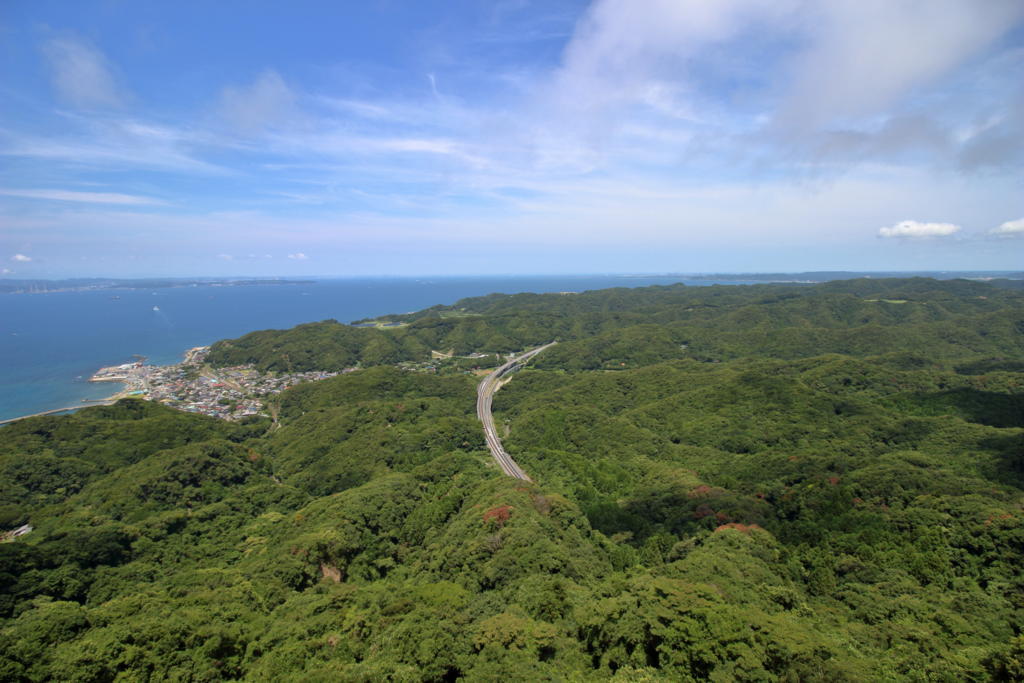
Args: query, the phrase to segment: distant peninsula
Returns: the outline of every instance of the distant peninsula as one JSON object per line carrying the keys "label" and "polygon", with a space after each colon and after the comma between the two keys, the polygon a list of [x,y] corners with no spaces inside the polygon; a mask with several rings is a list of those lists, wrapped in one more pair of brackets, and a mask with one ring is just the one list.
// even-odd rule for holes
{"label": "distant peninsula", "polygon": [[156,289],[207,286],[228,287],[262,285],[303,285],[314,284],[313,280],[293,280],[270,278],[235,279],[229,278],[199,278],[191,279],[169,278],[114,279],[102,278],[76,278],[57,280],[33,279],[0,279],[0,293],[19,294],[26,294],[117,289]]}
{"label": "distant peninsula", "polygon": [[[759,282],[797,284],[807,284],[828,282],[837,280],[903,278],[921,277],[939,280],[965,279],[992,282],[998,287],[1002,281],[1017,281],[1024,280],[1024,272],[1016,271],[805,271],[807,272],[739,273],[670,273],[658,274],[667,277],[677,277],[681,279],[702,281]],[[653,274],[641,274],[624,275],[624,277],[651,277]],[[1019,286],[1009,285],[1011,289]]]}

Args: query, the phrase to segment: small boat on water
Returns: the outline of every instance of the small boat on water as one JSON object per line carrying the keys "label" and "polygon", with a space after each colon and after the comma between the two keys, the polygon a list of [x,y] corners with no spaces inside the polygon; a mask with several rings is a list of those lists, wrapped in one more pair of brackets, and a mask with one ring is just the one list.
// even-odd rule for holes
{"label": "small boat on water", "polygon": [[152,310],[156,312],[159,312],[160,310],[158,306],[153,306]]}

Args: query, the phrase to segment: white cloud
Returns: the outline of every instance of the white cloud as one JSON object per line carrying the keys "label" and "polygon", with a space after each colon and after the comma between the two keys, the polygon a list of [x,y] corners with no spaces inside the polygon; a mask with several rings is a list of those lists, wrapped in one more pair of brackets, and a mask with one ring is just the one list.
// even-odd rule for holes
{"label": "white cloud", "polygon": [[[790,244],[869,240],[876,225],[884,237],[939,237],[959,231],[910,221],[893,226],[894,216],[941,216],[965,224],[996,225],[1018,211],[1005,187],[997,192],[988,181],[962,188],[945,176],[921,180],[914,190],[881,180],[931,166],[933,157],[955,164],[958,147],[981,136],[992,142],[978,153],[1011,149],[1005,126],[1010,77],[1024,64],[1024,50],[991,38],[1003,30],[992,17],[1014,18],[1021,0],[987,0],[965,16],[966,0],[933,0],[935,17],[916,0],[592,0],[556,65],[510,63],[498,57],[431,65],[446,96],[438,99],[426,83],[385,88],[374,71],[354,79],[315,77],[323,91],[310,84],[308,69],[255,72],[214,94],[205,117],[188,122],[173,112],[135,119],[103,112],[59,113],[71,125],[63,132],[35,137],[0,130],[0,152],[86,172],[68,177],[95,181],[94,167],[169,170],[191,174],[224,172],[201,158],[238,170],[220,208],[247,207],[263,215],[262,232],[249,248],[295,261],[309,260],[304,253],[289,253],[296,243],[312,250],[321,269],[332,257],[319,246],[333,240],[393,241],[400,235],[418,244],[452,238],[498,243],[508,235],[547,244],[580,240],[603,244],[693,245],[771,239]],[[211,217],[176,211],[112,211],[158,201],[130,194],[3,189],[32,198],[79,202],[79,206],[6,202],[21,213],[7,227],[20,233],[8,248],[27,249],[39,232],[22,213],[29,207],[34,221],[50,221],[72,239],[82,233],[83,214],[93,215],[96,234],[142,241],[150,234],[191,232],[210,260],[260,229],[249,216]],[[795,145],[772,122],[807,132]],[[996,72],[987,63],[1012,51],[1018,56]],[[922,13],[923,40],[914,39],[913,12]],[[885,59],[895,59],[894,73],[873,73]],[[482,74],[502,88],[476,87]],[[980,93],[963,91],[962,82],[976,83]],[[140,227],[158,223],[167,230],[142,231]],[[134,184],[109,189],[151,191]],[[839,29],[847,18],[852,36]],[[833,73],[851,82],[831,83]]]}
{"label": "white cloud", "polygon": [[[930,101],[929,89],[992,48],[1024,18],[1024,4],[1018,0],[827,0],[596,0],[578,24],[550,90],[555,112],[545,112],[565,129],[554,137],[604,152],[626,122],[647,124],[681,140],[685,131],[698,131],[727,153],[750,157],[780,141],[792,155],[794,133],[804,149],[816,147],[817,135],[836,130],[856,136],[857,157],[885,158],[919,148],[948,157],[959,144],[947,144],[945,126],[935,126],[941,135],[920,126],[904,133],[910,139],[892,151],[892,139],[901,133],[883,125],[893,115],[911,115],[967,120],[975,114]],[[887,139],[876,141],[868,132],[881,126]],[[673,145],[678,156],[693,146],[684,143]],[[810,150],[812,158],[823,162],[822,150]]]}
{"label": "white cloud", "polygon": [[104,107],[117,107],[124,103],[126,97],[116,83],[111,68],[103,55],[93,47],[79,40],[69,37],[49,40],[43,46],[43,51],[50,64],[54,86],[60,96],[75,106],[83,108]]}
{"label": "white cloud", "polygon": [[752,25],[772,25],[775,17],[786,12],[796,0],[715,0],[596,0],[584,14],[565,49],[560,67],[553,73],[547,87],[534,93],[534,101],[528,106],[519,144],[534,154],[538,167],[587,172],[616,161],[611,149],[625,124],[650,125],[671,134],[700,127],[702,117],[724,126],[728,119],[704,92],[697,76],[702,66],[728,42]]}
{"label": "white cloud", "polygon": [[14,272],[11,269],[7,268],[0,268],[0,274],[10,274]]}
{"label": "white cloud", "polygon": [[262,73],[250,86],[229,86],[224,88],[221,94],[220,112],[227,122],[247,132],[256,132],[288,123],[299,116],[299,111],[296,105],[296,95],[277,71],[269,70]]}
{"label": "white cloud", "polygon": [[217,255],[217,258],[223,260],[227,261],[231,261],[234,259],[233,255],[224,253],[222,253]]}
{"label": "white cloud", "polygon": [[1024,218],[1003,222],[1000,226],[989,231],[990,235],[1005,237],[1011,237],[1024,236]]}
{"label": "white cloud", "polygon": [[685,80],[685,60],[710,44],[729,40],[747,25],[758,22],[768,15],[785,12],[792,1],[766,2],[759,0],[721,0],[714,2],[699,0],[599,0],[588,11],[577,27],[572,40],[566,48],[562,68],[558,76],[558,88],[568,101],[586,109],[626,98],[642,98],[661,77]]}
{"label": "white cloud", "polygon": [[[627,100],[655,104],[645,94],[671,83],[677,95],[699,88],[694,77],[703,64],[735,70],[742,67],[742,52],[758,48],[760,40],[783,40],[791,43],[789,57],[772,66],[768,85],[782,101],[780,115],[790,123],[827,124],[832,117],[870,115],[921,85],[949,71],[998,39],[1024,17],[1024,4],[1016,0],[905,0],[715,0],[597,0],[580,21],[565,53],[557,88],[565,100],[592,113],[609,103]],[[761,62],[748,65],[765,73]],[[682,111],[694,111],[683,103]]]}
{"label": "white cloud", "polygon": [[794,83],[779,114],[786,124],[799,127],[826,125],[835,120],[876,114],[922,85],[929,84],[993,43],[1024,17],[1024,4],[1017,0],[830,0],[826,2],[805,2],[800,14],[810,46],[795,56],[793,67]]}
{"label": "white cloud", "polygon": [[25,263],[30,262],[34,259],[26,255],[18,253],[12,256],[10,260],[16,262],[21,262]]}
{"label": "white cloud", "polygon": [[884,227],[879,230],[879,236],[886,238],[920,238],[949,236],[961,230],[960,226],[949,223],[929,223],[907,220],[890,227]]}
{"label": "white cloud", "polygon": [[81,191],[59,190],[33,189],[0,189],[0,195],[24,198],[76,202],[104,204],[129,205],[163,205],[162,201],[148,197],[115,193],[79,192]]}

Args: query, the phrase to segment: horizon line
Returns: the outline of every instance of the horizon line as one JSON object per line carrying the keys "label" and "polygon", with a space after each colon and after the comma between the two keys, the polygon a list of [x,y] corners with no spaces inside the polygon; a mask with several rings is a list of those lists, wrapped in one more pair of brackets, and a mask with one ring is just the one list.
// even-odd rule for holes
{"label": "horizon line", "polygon": [[78,275],[38,277],[22,276],[13,273],[0,275],[0,281],[30,281],[101,280],[117,281],[136,280],[204,280],[219,281],[242,280],[313,280],[358,279],[482,278],[611,277],[637,278],[646,277],[679,277],[702,278],[717,276],[784,276],[850,274],[858,275],[925,274],[963,274],[1024,275],[1024,270],[1006,269],[936,269],[914,270],[889,269],[883,270],[866,270],[843,269],[839,270],[796,270],[669,272],[617,271],[570,273],[553,272],[549,273],[451,273],[441,274],[431,273],[409,274],[382,273],[378,274],[334,274],[288,275],[275,274],[259,275],[148,275],[126,276]]}

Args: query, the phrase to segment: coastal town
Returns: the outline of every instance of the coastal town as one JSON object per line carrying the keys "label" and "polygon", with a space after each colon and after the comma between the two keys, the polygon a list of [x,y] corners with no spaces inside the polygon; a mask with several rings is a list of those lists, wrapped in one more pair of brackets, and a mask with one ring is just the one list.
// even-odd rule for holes
{"label": "coastal town", "polygon": [[[261,373],[250,364],[215,369],[206,363],[209,346],[190,348],[181,363],[163,366],[146,364],[144,359],[115,366],[102,368],[89,379],[93,382],[119,382],[125,387],[112,398],[136,397],[156,401],[181,410],[203,414],[229,420],[240,420],[247,417],[267,414],[266,398],[300,383],[325,379],[341,374],[336,372]],[[356,368],[347,368],[343,373],[353,372]]]}

